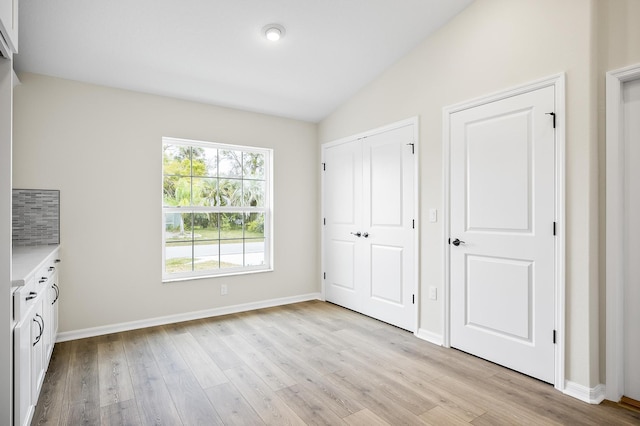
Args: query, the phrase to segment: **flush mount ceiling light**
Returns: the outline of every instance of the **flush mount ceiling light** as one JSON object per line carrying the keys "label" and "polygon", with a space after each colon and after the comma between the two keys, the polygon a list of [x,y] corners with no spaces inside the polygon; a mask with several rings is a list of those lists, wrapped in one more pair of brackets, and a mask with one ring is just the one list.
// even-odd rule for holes
{"label": "flush mount ceiling light", "polygon": [[282,25],[276,24],[268,24],[263,29],[263,33],[267,40],[275,42],[281,39],[285,34],[285,29]]}

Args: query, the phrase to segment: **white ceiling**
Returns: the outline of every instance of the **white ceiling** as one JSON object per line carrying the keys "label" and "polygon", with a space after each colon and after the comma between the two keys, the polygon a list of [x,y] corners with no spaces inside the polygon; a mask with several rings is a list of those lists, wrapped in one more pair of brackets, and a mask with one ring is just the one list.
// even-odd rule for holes
{"label": "white ceiling", "polygon": [[[322,119],[474,0],[20,0],[19,53],[16,58],[16,69],[86,82],[315,122]],[[261,30],[268,23],[280,23],[286,28],[286,35],[279,43],[272,43],[262,37]]]}

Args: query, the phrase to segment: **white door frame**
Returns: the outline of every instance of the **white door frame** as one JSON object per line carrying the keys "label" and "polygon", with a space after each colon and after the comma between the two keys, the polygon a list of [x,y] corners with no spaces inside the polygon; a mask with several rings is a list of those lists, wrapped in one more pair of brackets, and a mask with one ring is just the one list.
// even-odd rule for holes
{"label": "white door frame", "polygon": [[[419,202],[419,184],[420,180],[419,165],[419,118],[416,116],[411,118],[396,122],[360,133],[322,144],[321,147],[321,192],[322,218],[325,217],[324,195],[325,187],[325,176],[322,172],[325,163],[324,154],[326,148],[382,133],[404,127],[412,125],[414,130],[414,189],[414,216],[416,219],[415,223],[414,244],[414,260],[415,274],[413,286],[413,291],[415,295],[413,330],[414,335],[417,335],[419,327],[419,302],[420,252],[419,237],[420,233],[419,220],[420,215]],[[321,219],[320,227],[321,239],[321,265],[322,269],[321,284],[321,289],[322,300],[326,300],[325,295],[325,284],[324,275],[326,270],[325,263],[325,243],[324,226]]]}
{"label": "white door frame", "polygon": [[606,398],[616,402],[624,395],[624,282],[624,214],[625,192],[624,178],[625,174],[624,161],[623,105],[622,101],[623,87],[626,82],[640,79],[640,63],[606,73]]}
{"label": "white door frame", "polygon": [[565,232],[565,89],[565,74],[561,73],[537,81],[469,101],[443,108],[443,244],[444,307],[443,312],[444,336],[443,343],[444,347],[450,347],[450,302],[450,246],[448,242],[450,235],[450,122],[452,114],[464,110],[551,86],[555,88],[555,105],[556,135],[555,158],[555,217],[558,225],[555,252],[555,324],[557,332],[555,350],[555,360],[554,387],[563,392],[565,388]]}

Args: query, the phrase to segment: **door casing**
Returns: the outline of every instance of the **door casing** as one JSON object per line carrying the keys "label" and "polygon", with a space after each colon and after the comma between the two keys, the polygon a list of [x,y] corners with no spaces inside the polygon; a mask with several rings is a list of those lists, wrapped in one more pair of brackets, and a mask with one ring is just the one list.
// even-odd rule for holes
{"label": "door casing", "polygon": [[565,387],[565,228],[565,74],[561,73],[549,77],[493,94],[443,108],[443,233],[442,238],[444,291],[443,322],[444,326],[443,335],[443,346],[450,347],[451,299],[449,237],[450,239],[450,189],[450,163],[451,159],[450,144],[450,127],[451,115],[457,112],[551,86],[555,88],[555,112],[556,134],[555,157],[555,214],[557,225],[555,245],[555,307],[554,311],[556,331],[554,387],[563,392]]}
{"label": "door casing", "polygon": [[[325,162],[324,153],[324,148],[340,144],[407,126],[413,126],[414,136],[414,165],[415,169],[414,178],[414,211],[415,223],[414,244],[415,248],[414,253],[414,264],[415,269],[413,288],[413,294],[415,295],[413,329],[414,335],[417,335],[419,327],[419,313],[420,299],[419,295],[420,267],[420,252],[419,237],[420,233],[419,218],[419,184],[420,180],[419,163],[419,119],[418,116],[396,122],[330,142],[322,144],[321,149],[321,173]],[[325,238],[322,219],[320,224],[321,246],[321,265],[322,269],[321,284],[321,289],[322,300],[326,300],[325,293],[325,288],[324,271],[326,271],[325,246]],[[322,174],[321,185],[321,194],[324,194],[325,188],[324,174]],[[323,202],[321,215],[326,218]]]}
{"label": "door casing", "polygon": [[624,192],[625,188],[624,181],[625,172],[624,152],[625,138],[623,132],[623,108],[622,99],[624,84],[640,78],[640,63],[606,73],[606,388],[605,393],[607,399],[618,402],[624,393],[624,282],[625,266],[623,261],[624,255]]}

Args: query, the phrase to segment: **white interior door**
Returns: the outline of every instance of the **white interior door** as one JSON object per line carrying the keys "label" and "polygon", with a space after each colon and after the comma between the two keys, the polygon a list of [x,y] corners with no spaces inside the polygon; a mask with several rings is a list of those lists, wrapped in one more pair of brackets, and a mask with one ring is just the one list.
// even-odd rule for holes
{"label": "white interior door", "polygon": [[640,264],[637,257],[640,252],[640,171],[638,167],[640,163],[640,79],[624,83],[623,92],[623,108],[625,166],[625,233],[627,238],[624,244],[625,259],[624,298],[624,396],[640,402],[640,337]]}
{"label": "white interior door", "polygon": [[362,282],[362,255],[358,253],[359,249],[357,233],[362,229],[362,146],[358,141],[335,145],[324,149],[324,159],[325,163],[323,203],[324,211],[324,251],[325,273],[325,296],[326,300],[357,311],[361,308],[355,283]]}
{"label": "white interior door", "polygon": [[554,87],[547,87],[453,113],[450,117],[450,310],[450,336],[451,346],[551,383],[554,379],[555,270],[554,218],[555,214],[555,135],[552,116],[546,114],[554,111]]}
{"label": "white interior door", "polygon": [[324,180],[324,234],[325,296],[326,300],[414,332],[416,319],[413,299],[417,274],[416,270],[415,189],[414,125],[409,125],[365,136],[337,144],[330,144],[322,149],[325,163]]}
{"label": "white interior door", "polygon": [[405,329],[414,330],[414,316],[413,299],[415,276],[415,270],[414,187],[413,126],[409,126],[370,136],[363,140],[363,216],[363,234],[361,243],[364,250],[363,277],[365,288],[362,293],[363,303],[362,312],[366,314]]}

